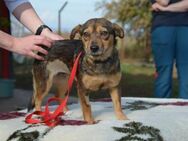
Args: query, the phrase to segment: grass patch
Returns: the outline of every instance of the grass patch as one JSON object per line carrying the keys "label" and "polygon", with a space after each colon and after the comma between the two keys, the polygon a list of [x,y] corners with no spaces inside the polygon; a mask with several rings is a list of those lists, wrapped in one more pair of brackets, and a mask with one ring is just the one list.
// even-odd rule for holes
{"label": "grass patch", "polygon": [[122,64],[121,67],[123,74],[122,80],[121,84],[123,93],[122,92],[122,96],[137,97],[153,97],[153,90],[154,76],[153,78],[154,71],[154,67],[150,66],[146,66],[138,64]]}
{"label": "grass patch", "polygon": [[[122,96],[139,97],[153,97],[154,93],[154,77],[155,69],[153,65],[143,64],[122,64],[121,67],[123,74],[121,85],[122,85],[122,92],[123,90]],[[174,78],[173,83],[173,93],[172,97],[175,98],[178,96],[178,83],[176,78]]]}

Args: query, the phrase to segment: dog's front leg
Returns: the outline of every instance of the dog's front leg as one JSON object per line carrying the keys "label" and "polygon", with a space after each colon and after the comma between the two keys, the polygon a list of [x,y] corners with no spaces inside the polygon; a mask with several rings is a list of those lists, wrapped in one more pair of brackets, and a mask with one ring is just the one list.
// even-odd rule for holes
{"label": "dog's front leg", "polygon": [[82,109],[84,120],[88,122],[88,124],[92,124],[95,123],[95,122],[92,115],[91,108],[89,101],[89,96],[85,95],[87,94],[86,91],[87,90],[85,90],[78,84],[77,83],[77,88],[78,96],[79,96]]}
{"label": "dog's front leg", "polygon": [[123,112],[121,106],[121,94],[120,89],[117,85],[117,87],[110,88],[110,92],[113,103],[116,116],[118,120],[124,120],[129,119],[127,117]]}

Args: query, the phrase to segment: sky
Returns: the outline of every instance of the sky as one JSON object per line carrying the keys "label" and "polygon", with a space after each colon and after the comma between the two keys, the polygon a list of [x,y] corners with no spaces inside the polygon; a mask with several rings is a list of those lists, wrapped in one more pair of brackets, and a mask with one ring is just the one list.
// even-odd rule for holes
{"label": "sky", "polygon": [[102,11],[96,11],[96,4],[97,2],[101,2],[101,0],[48,0],[30,0],[30,1],[35,9],[39,16],[44,22],[46,24],[54,30],[57,30],[58,24],[58,11],[63,5],[66,1],[68,2],[68,3],[64,9],[61,14],[61,28],[62,32],[65,31],[70,32],[72,28],[74,28],[76,25],[84,23],[86,21],[91,18],[95,18],[102,17]]}

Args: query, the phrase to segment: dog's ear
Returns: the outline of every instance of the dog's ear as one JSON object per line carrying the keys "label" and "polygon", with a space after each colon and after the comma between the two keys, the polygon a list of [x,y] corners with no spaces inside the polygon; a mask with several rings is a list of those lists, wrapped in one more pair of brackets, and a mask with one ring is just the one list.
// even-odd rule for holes
{"label": "dog's ear", "polygon": [[77,26],[73,28],[70,35],[70,39],[74,39],[77,33],[80,34],[81,34],[81,28],[82,26],[81,25],[77,25]]}
{"label": "dog's ear", "polygon": [[125,37],[124,36],[124,32],[123,28],[122,28],[118,25],[114,23],[113,25],[113,29],[115,33],[115,36],[117,36],[121,38]]}

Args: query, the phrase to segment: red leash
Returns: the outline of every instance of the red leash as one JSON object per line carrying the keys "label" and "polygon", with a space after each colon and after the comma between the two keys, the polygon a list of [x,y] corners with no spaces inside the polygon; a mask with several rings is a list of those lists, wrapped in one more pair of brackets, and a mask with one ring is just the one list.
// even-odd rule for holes
{"label": "red leash", "polygon": [[[50,112],[49,109],[49,104],[53,101],[58,101],[62,99],[58,98],[52,98],[48,99],[48,101],[45,107],[45,110],[43,111],[35,111],[32,113],[26,116],[25,121],[26,123],[31,124],[35,124],[42,123],[48,126],[52,127],[57,126],[61,119],[60,118],[61,115],[64,115],[63,111],[62,113],[64,107],[66,106],[69,96],[70,91],[72,87],[73,83],[77,70],[79,62],[80,57],[82,53],[80,52],[77,57],[74,63],[70,76],[68,81],[68,85],[67,96],[65,98],[57,108],[54,112]],[[34,116],[36,117],[33,117]]]}

